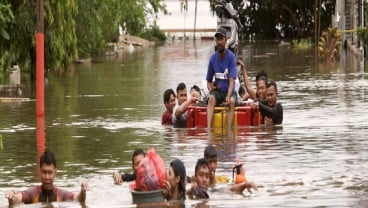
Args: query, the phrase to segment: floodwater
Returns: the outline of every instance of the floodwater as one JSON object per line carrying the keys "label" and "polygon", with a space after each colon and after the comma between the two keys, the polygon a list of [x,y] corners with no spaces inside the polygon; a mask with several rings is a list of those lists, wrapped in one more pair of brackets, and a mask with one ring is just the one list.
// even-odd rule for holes
{"label": "floodwater", "polygon": [[[0,130],[3,146],[0,150],[0,207],[7,207],[7,201],[4,196],[6,190],[20,191],[39,182],[37,158],[45,147],[52,149],[57,155],[58,172],[55,184],[72,191],[79,191],[79,182],[88,181],[90,185],[86,203],[88,207],[133,207],[128,183],[114,186],[112,179],[113,171],[131,172],[131,152],[138,147],[145,149],[153,146],[167,164],[175,157],[182,159],[186,166],[188,175],[193,175],[196,160],[203,156],[204,147],[210,143],[215,145],[219,154],[218,175],[232,176],[231,168],[237,158],[245,163],[248,180],[256,182],[260,189],[254,193],[233,194],[223,191],[210,192],[210,201],[185,200],[186,207],[198,206],[221,207],[368,207],[368,120],[366,114],[368,110],[368,79],[367,69],[356,58],[342,56],[340,63],[332,66],[315,63],[312,51],[295,51],[270,43],[244,44],[238,52],[245,62],[252,82],[257,71],[266,70],[270,78],[278,83],[279,99],[284,108],[284,121],[282,126],[272,127],[242,128],[228,133],[218,129],[209,134],[203,129],[176,129],[161,126],[160,121],[163,110],[162,92],[167,88],[175,89],[178,82],[185,82],[189,88],[193,84],[200,85],[205,76],[209,57],[213,50],[212,41],[171,42],[161,46],[134,51],[98,64],[86,65],[75,65],[72,71],[49,76],[45,88],[45,117],[35,121],[35,100],[19,103],[0,103]],[[35,98],[35,93],[31,83],[25,82],[24,96]],[[54,205],[59,207],[80,206],[77,204]],[[220,188],[227,189],[223,183]]]}

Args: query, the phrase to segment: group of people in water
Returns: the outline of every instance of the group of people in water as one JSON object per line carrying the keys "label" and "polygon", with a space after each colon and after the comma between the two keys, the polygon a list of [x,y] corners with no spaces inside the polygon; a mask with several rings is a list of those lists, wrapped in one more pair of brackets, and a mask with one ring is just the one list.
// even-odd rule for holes
{"label": "group of people in water", "polygon": [[[228,106],[227,117],[228,128],[232,128],[235,106],[240,106],[246,101],[252,101],[251,107],[256,108],[258,107],[261,113],[261,124],[281,124],[283,119],[283,109],[281,103],[277,102],[278,97],[277,84],[273,81],[268,81],[268,76],[266,72],[262,71],[256,74],[256,90],[253,89],[248,78],[246,67],[242,60],[236,58],[235,54],[230,50],[225,47],[227,42],[226,29],[218,28],[215,34],[216,47],[217,49],[210,58],[206,78],[209,95],[205,98],[202,97],[201,91],[198,86],[194,85],[191,89],[189,99],[187,93],[187,89],[184,83],[179,83],[176,90],[176,95],[172,89],[165,90],[163,98],[166,109],[162,116],[162,125],[172,125],[179,128],[186,128],[188,116],[187,113],[188,106],[192,104],[196,105],[199,101],[207,105],[207,126],[211,129],[214,111],[215,106],[224,105]],[[238,75],[236,65],[240,65],[241,71],[243,75],[244,86],[236,86],[236,82]]]}
{"label": "group of people in water", "polygon": [[[197,160],[195,167],[194,176],[190,177],[186,173],[186,169],[184,163],[179,159],[175,159],[170,162],[170,166],[167,172],[167,176],[163,186],[163,194],[167,200],[185,200],[187,195],[191,199],[209,199],[208,189],[214,188],[217,182],[216,171],[218,164],[217,155],[217,151],[213,145],[207,145],[204,151],[204,157]],[[145,152],[141,149],[136,149],[133,153],[132,158],[133,174],[125,173],[121,174],[118,172],[113,173],[113,179],[115,184],[120,184],[123,182],[128,182],[133,181],[136,179],[138,164],[145,158]],[[253,182],[243,180],[236,184],[232,184],[225,188],[228,192],[242,193],[246,188],[250,193],[252,189],[257,190],[257,185]],[[186,183],[191,183],[190,188],[186,188]]]}
{"label": "group of people in water", "polygon": [[[213,145],[208,145],[204,151],[204,157],[199,159],[195,166],[195,172],[193,177],[188,177],[184,163],[179,159],[175,159],[170,162],[169,170],[167,171],[166,178],[162,187],[162,192],[166,200],[185,200],[187,196],[191,199],[209,199],[208,189],[213,188],[217,183],[216,171],[218,163],[217,156],[217,151]],[[88,182],[81,182],[81,189],[79,193],[75,193],[59,188],[54,185],[54,180],[57,172],[56,159],[54,153],[47,149],[40,158],[39,164],[41,180],[41,185],[37,185],[17,193],[13,191],[7,191],[5,196],[8,200],[10,206],[22,203],[28,204],[35,203],[45,203],[71,201],[78,201],[82,203],[86,202],[86,192],[89,188]],[[135,149],[132,155],[132,165],[133,173],[126,173],[120,174],[118,171],[113,174],[113,182],[118,185],[124,182],[130,182],[136,180],[139,165],[146,156],[145,152],[141,149]],[[246,189],[251,193],[251,189],[258,190],[255,183],[244,180],[225,188],[227,191],[241,193]],[[190,189],[186,189],[187,183],[191,183]]]}
{"label": "group of people in water", "polygon": [[[261,124],[281,124],[283,119],[283,109],[281,104],[277,100],[278,96],[277,85],[272,81],[269,83],[267,73],[263,72],[256,73],[256,90],[253,89],[250,83],[245,65],[240,59],[236,60],[234,53],[225,47],[227,39],[225,28],[219,28],[215,34],[216,47],[217,49],[210,58],[206,78],[209,95],[205,98],[198,86],[194,85],[190,90],[190,96],[188,96],[186,85],[183,83],[177,84],[176,93],[171,89],[165,91],[163,97],[166,110],[162,116],[162,124],[182,128],[187,127],[187,122],[188,118],[187,111],[189,105],[201,103],[207,106],[207,121],[208,128],[211,128],[215,105],[216,106],[224,104],[228,107],[227,119],[228,128],[232,128],[233,119],[235,107],[250,99],[254,101],[252,107],[258,107],[261,113]],[[163,192],[167,200],[183,200],[187,196],[191,198],[209,198],[208,189],[216,185],[217,154],[216,150],[212,145],[208,145],[204,152],[204,157],[198,160],[195,167],[195,172],[193,177],[188,177],[186,173],[186,169],[183,162],[179,159],[175,159],[170,162],[170,167],[165,181],[163,187]],[[83,203],[86,199],[86,192],[89,188],[88,183],[81,183],[81,189],[79,193],[74,193],[58,188],[53,184],[57,171],[55,155],[50,150],[46,150],[40,158],[40,167],[41,185],[35,186],[19,193],[11,191],[6,192],[5,196],[8,200],[10,205],[23,202],[28,203],[70,201],[75,200]],[[133,152],[132,159],[133,174],[126,173],[122,174],[117,172],[113,174],[113,179],[115,184],[132,181],[136,180],[136,172],[140,163],[145,157],[145,152],[141,149],[137,149]],[[232,192],[237,192],[241,193],[245,188],[249,191],[252,189],[258,189],[254,182],[242,181],[237,184],[229,185],[226,189]],[[239,85],[239,90],[236,92],[235,81],[238,75],[236,65],[240,65],[244,81],[244,87]],[[186,189],[186,183],[191,183],[190,189]]]}

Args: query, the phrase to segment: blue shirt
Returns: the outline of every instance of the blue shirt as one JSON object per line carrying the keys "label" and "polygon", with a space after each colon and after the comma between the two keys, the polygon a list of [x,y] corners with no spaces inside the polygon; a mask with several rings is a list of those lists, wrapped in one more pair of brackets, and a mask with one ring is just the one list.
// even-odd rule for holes
{"label": "blue shirt", "polygon": [[234,78],[235,80],[237,75],[236,62],[235,56],[230,50],[226,49],[224,59],[221,59],[218,51],[212,54],[212,55],[209,62],[208,69],[206,77],[207,82],[212,82],[213,80],[213,76],[215,76],[215,81],[219,84],[220,88],[221,91],[226,92],[228,91],[229,83],[229,78]]}

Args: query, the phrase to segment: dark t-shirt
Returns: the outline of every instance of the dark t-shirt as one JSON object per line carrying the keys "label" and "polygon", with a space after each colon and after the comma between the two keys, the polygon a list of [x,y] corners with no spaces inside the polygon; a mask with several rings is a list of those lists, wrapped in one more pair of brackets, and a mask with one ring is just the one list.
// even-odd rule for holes
{"label": "dark t-shirt", "polygon": [[122,179],[124,182],[128,182],[136,180],[136,176],[133,172],[133,174],[127,173],[125,173],[121,175]]}
{"label": "dark t-shirt", "polygon": [[263,121],[265,116],[266,116],[272,119],[273,124],[281,124],[283,120],[283,108],[281,104],[282,103],[277,103],[274,107],[270,107],[266,104],[263,102],[259,102],[259,108],[263,119]]}
{"label": "dark t-shirt", "polygon": [[73,201],[75,195],[71,192],[55,187],[51,190],[44,190],[40,184],[39,186],[35,186],[28,189],[22,192],[21,191],[22,197],[22,202],[26,204],[36,203],[43,202],[56,202],[69,201]]}
{"label": "dark t-shirt", "polygon": [[173,125],[172,118],[172,113],[168,112],[170,111],[165,111],[162,115],[162,125]]}

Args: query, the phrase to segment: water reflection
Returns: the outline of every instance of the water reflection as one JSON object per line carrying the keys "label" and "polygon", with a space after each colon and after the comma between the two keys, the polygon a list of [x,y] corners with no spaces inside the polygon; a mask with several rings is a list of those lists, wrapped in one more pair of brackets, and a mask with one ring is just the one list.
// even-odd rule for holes
{"label": "water reflection", "polygon": [[[167,163],[176,157],[182,159],[189,175],[193,175],[195,162],[202,156],[206,144],[214,144],[219,153],[218,174],[231,177],[234,160],[239,159],[245,163],[247,178],[260,186],[259,191],[252,194],[245,192],[241,195],[213,192],[209,201],[186,200],[185,206],[234,207],[244,206],[255,207],[263,206],[292,207],[303,205],[310,207],[322,206],[331,207],[361,207],[367,200],[368,168],[365,164],[368,159],[368,122],[364,112],[368,112],[367,100],[368,76],[365,68],[361,68],[360,62],[348,56],[342,64],[327,68],[323,65],[315,65],[313,54],[307,51],[298,52],[268,43],[241,46],[239,50],[248,70],[251,81],[258,70],[265,70],[277,82],[280,93],[279,99],[284,108],[284,122],[282,126],[247,127],[228,132],[221,129],[215,129],[210,133],[205,129],[176,129],[160,126],[161,113],[165,110],[162,100],[162,92],[168,88],[175,88],[179,82],[184,82],[187,86],[198,85],[205,76],[209,57],[213,49],[212,41],[188,42],[173,41],[163,46],[134,52],[103,63],[88,65],[76,65],[72,72],[50,77],[46,89],[44,130],[35,117],[35,101],[16,104],[0,104],[0,132],[3,137],[4,148],[0,153],[0,207],[6,207],[6,201],[2,197],[6,189],[20,191],[37,182],[37,155],[43,148],[43,144],[54,151],[58,159],[58,177],[55,183],[77,193],[80,188],[77,184],[84,178],[88,179],[91,189],[87,194],[87,207],[133,207],[128,183],[118,186],[113,184],[112,173],[116,171],[131,171],[131,151],[138,147],[145,149],[153,146]],[[24,90],[25,96],[34,97],[30,85],[26,84],[29,91]],[[44,142],[36,136],[44,134]]]}

